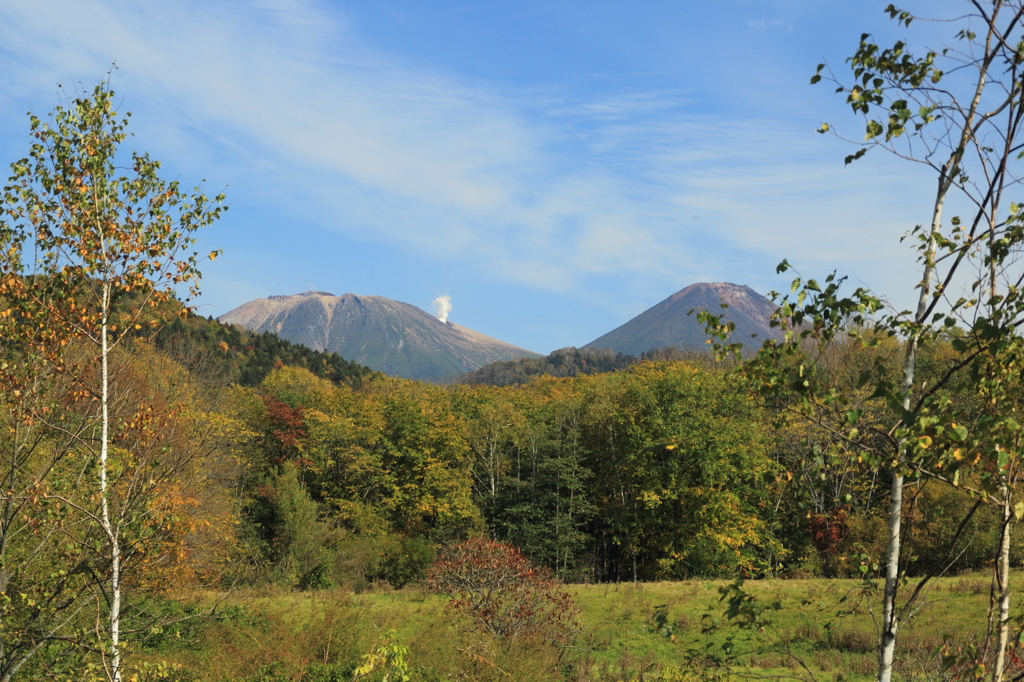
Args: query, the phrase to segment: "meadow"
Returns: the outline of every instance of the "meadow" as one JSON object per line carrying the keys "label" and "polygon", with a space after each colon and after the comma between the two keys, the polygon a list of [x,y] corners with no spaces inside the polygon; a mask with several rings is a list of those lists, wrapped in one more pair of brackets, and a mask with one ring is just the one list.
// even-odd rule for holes
{"label": "meadow", "polygon": [[[752,679],[793,679],[827,681],[872,679],[876,670],[877,595],[857,580],[750,580],[741,586],[747,618],[726,618],[721,589],[736,583],[705,581],[571,585],[582,627],[574,645],[566,648],[526,637],[508,641],[484,633],[470,620],[446,608],[447,598],[415,585],[397,591],[378,584],[359,594],[340,589],[308,592],[242,591],[224,597],[221,617],[164,640],[154,639],[141,658],[170,665],[161,675],[177,681],[228,680],[235,682],[339,682],[343,680],[480,680],[629,682]],[[895,670],[897,680],[940,680],[973,679],[968,661],[943,671],[943,652],[965,654],[984,635],[990,583],[989,575],[976,573],[934,580],[917,614],[900,633]],[[376,652],[380,665],[365,675],[356,672]],[[1014,676],[1023,671],[1016,658],[1012,656]]]}

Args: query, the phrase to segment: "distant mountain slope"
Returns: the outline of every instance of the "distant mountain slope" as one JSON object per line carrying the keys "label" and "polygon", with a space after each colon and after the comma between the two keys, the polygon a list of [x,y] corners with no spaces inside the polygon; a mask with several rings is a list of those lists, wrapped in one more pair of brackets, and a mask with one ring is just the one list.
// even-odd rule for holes
{"label": "distant mountain slope", "polygon": [[415,306],[382,297],[347,294],[340,296],[312,291],[288,296],[273,296],[248,302],[220,317],[219,321],[259,332],[270,331],[287,340],[305,345],[313,349],[334,352],[352,361],[391,375],[430,381],[447,381],[492,362],[540,355],[450,322],[444,323]]}
{"label": "distant mountain slope", "polygon": [[554,351],[548,355],[538,358],[525,358],[491,363],[471,372],[461,375],[458,379],[458,383],[467,384],[482,384],[500,386],[523,384],[535,377],[546,375],[557,377],[572,377],[580,375],[610,372],[626,368],[636,363],[638,359],[606,349],[578,349],[573,346]]}
{"label": "distant mountain slope", "polygon": [[[587,344],[583,348],[609,348],[617,352],[637,356],[656,348],[673,347],[689,350],[706,350],[708,337],[692,310],[703,309],[722,314],[736,325],[733,341],[742,342],[745,348],[757,348],[765,338],[781,338],[780,332],[769,326],[770,315],[776,307],[768,299],[746,286],[727,283],[697,283],[683,289],[619,327]],[[719,307],[723,302],[730,306],[726,309]]]}
{"label": "distant mountain slope", "polygon": [[369,368],[347,360],[334,353],[318,351],[284,340],[269,332],[259,333],[224,324],[189,313],[183,317],[175,315],[150,336],[154,344],[197,375],[221,384],[236,383],[245,386],[257,386],[275,367],[286,366],[302,367],[323,379],[357,388],[377,374]]}
{"label": "distant mountain slope", "polygon": [[688,351],[671,348],[657,349],[643,354],[640,358],[615,352],[607,348],[592,348],[578,349],[574,347],[566,347],[539,358],[523,358],[492,363],[460,376],[456,382],[464,384],[481,384],[497,386],[519,385],[541,376],[566,377],[613,372],[625,369],[639,362],[647,361],[666,362],[683,360],[709,368],[715,365],[713,359],[705,352]]}

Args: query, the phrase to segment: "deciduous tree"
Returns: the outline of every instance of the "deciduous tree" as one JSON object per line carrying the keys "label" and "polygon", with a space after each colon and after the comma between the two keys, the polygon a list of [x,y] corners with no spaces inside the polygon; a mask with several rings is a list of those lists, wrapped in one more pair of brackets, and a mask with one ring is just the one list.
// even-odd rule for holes
{"label": "deciduous tree", "polygon": [[[144,479],[122,475],[139,463],[133,448],[152,436],[144,407],[139,405],[134,417],[113,414],[111,360],[114,349],[144,324],[158,323],[147,314],[180,290],[190,296],[197,293],[199,254],[192,250],[195,231],[215,221],[223,210],[221,195],[211,201],[197,188],[190,193],[158,176],[160,164],[144,153],[119,151],[127,136],[128,115],[117,115],[113,91],[103,82],[87,94],[78,95],[56,109],[49,122],[30,114],[32,143],[28,157],[12,164],[12,176],[4,192],[0,228],[0,291],[25,352],[41,359],[47,367],[65,377],[71,395],[83,406],[95,405],[96,410],[80,410],[88,427],[77,436],[77,446],[91,454],[95,496],[89,502],[62,498],[99,527],[104,549],[97,583],[106,603],[105,667],[111,680],[122,680],[122,608],[124,584],[124,534],[148,489]],[[54,430],[62,427],[52,412],[36,416]],[[85,349],[70,362],[67,347]]]}
{"label": "deciduous tree", "polygon": [[[1021,126],[1024,121],[1024,2],[968,0],[966,13],[934,26],[956,26],[946,47],[915,53],[901,40],[886,48],[865,32],[851,59],[852,80],[821,64],[810,82],[833,81],[853,112],[862,118],[864,136],[846,162],[853,162],[872,150],[883,150],[934,173],[935,193],[921,212],[922,223],[907,233],[918,255],[916,306],[906,311],[888,309],[882,297],[861,287],[847,297],[840,292],[841,277],[831,275],[822,283],[796,278],[789,296],[777,296],[781,306],[773,323],[787,330],[784,342],[768,341],[744,371],[765,395],[796,394],[792,408],[832,432],[834,448],[884,467],[891,482],[878,672],[880,682],[890,681],[898,629],[918,609],[919,590],[898,607],[905,478],[931,476],[961,487],[972,481],[974,495],[1002,509],[1003,524],[996,573],[997,616],[987,660],[994,680],[1002,680],[1009,619],[1008,542],[1020,451],[1019,426],[1005,386],[1018,370],[1019,327],[1024,323],[1021,272],[1014,264],[1024,237],[1024,213],[1009,194],[1020,184],[1016,170],[1022,147]],[[863,372],[858,383],[892,412],[888,424],[866,423],[854,392],[819,380],[815,359],[845,336],[870,346],[887,336],[897,338],[902,346],[902,368],[895,377],[881,362]],[[957,328],[951,345],[956,354],[925,381],[918,367],[923,354],[948,341]],[[905,29],[916,17],[891,5],[885,12]],[[957,399],[956,392],[979,397],[986,406],[981,412]],[[947,203],[954,198],[965,213],[946,218]],[[725,331],[729,327],[705,314],[711,326]],[[820,133],[838,130],[823,123]]]}

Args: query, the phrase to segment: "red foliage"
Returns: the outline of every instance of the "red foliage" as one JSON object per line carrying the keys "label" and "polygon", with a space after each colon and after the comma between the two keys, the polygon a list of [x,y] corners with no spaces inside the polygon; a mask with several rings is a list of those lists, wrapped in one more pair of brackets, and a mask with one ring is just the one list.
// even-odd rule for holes
{"label": "red foliage", "polygon": [[255,492],[257,496],[265,499],[272,500],[276,497],[275,490],[271,487],[267,485],[258,485]]}
{"label": "red foliage", "polygon": [[840,506],[825,515],[811,513],[809,517],[811,540],[818,552],[824,557],[829,558],[835,555],[839,545],[849,532],[848,515],[848,509],[844,506]]}
{"label": "red foliage", "polygon": [[548,638],[555,644],[565,646],[574,640],[580,628],[573,598],[552,576],[548,569],[535,567],[516,547],[484,538],[475,538],[449,548],[431,568],[427,584],[451,598],[450,607],[471,616],[480,626],[501,637],[538,636]]}
{"label": "red foliage", "polygon": [[279,454],[276,463],[280,463],[288,459],[297,459],[301,465],[302,461],[298,456],[302,439],[306,437],[307,433],[304,426],[304,421],[301,406],[293,408],[272,395],[263,395],[263,400],[267,408],[266,419],[267,433],[277,443]]}

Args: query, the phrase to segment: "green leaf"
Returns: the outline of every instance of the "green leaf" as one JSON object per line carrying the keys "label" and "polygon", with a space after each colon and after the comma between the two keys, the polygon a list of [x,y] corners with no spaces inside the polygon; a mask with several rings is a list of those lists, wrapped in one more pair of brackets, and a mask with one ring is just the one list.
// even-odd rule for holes
{"label": "green leaf", "polygon": [[846,156],[844,161],[844,165],[848,165],[848,164],[861,158],[867,153],[867,147],[859,149],[855,154],[853,154]]}

